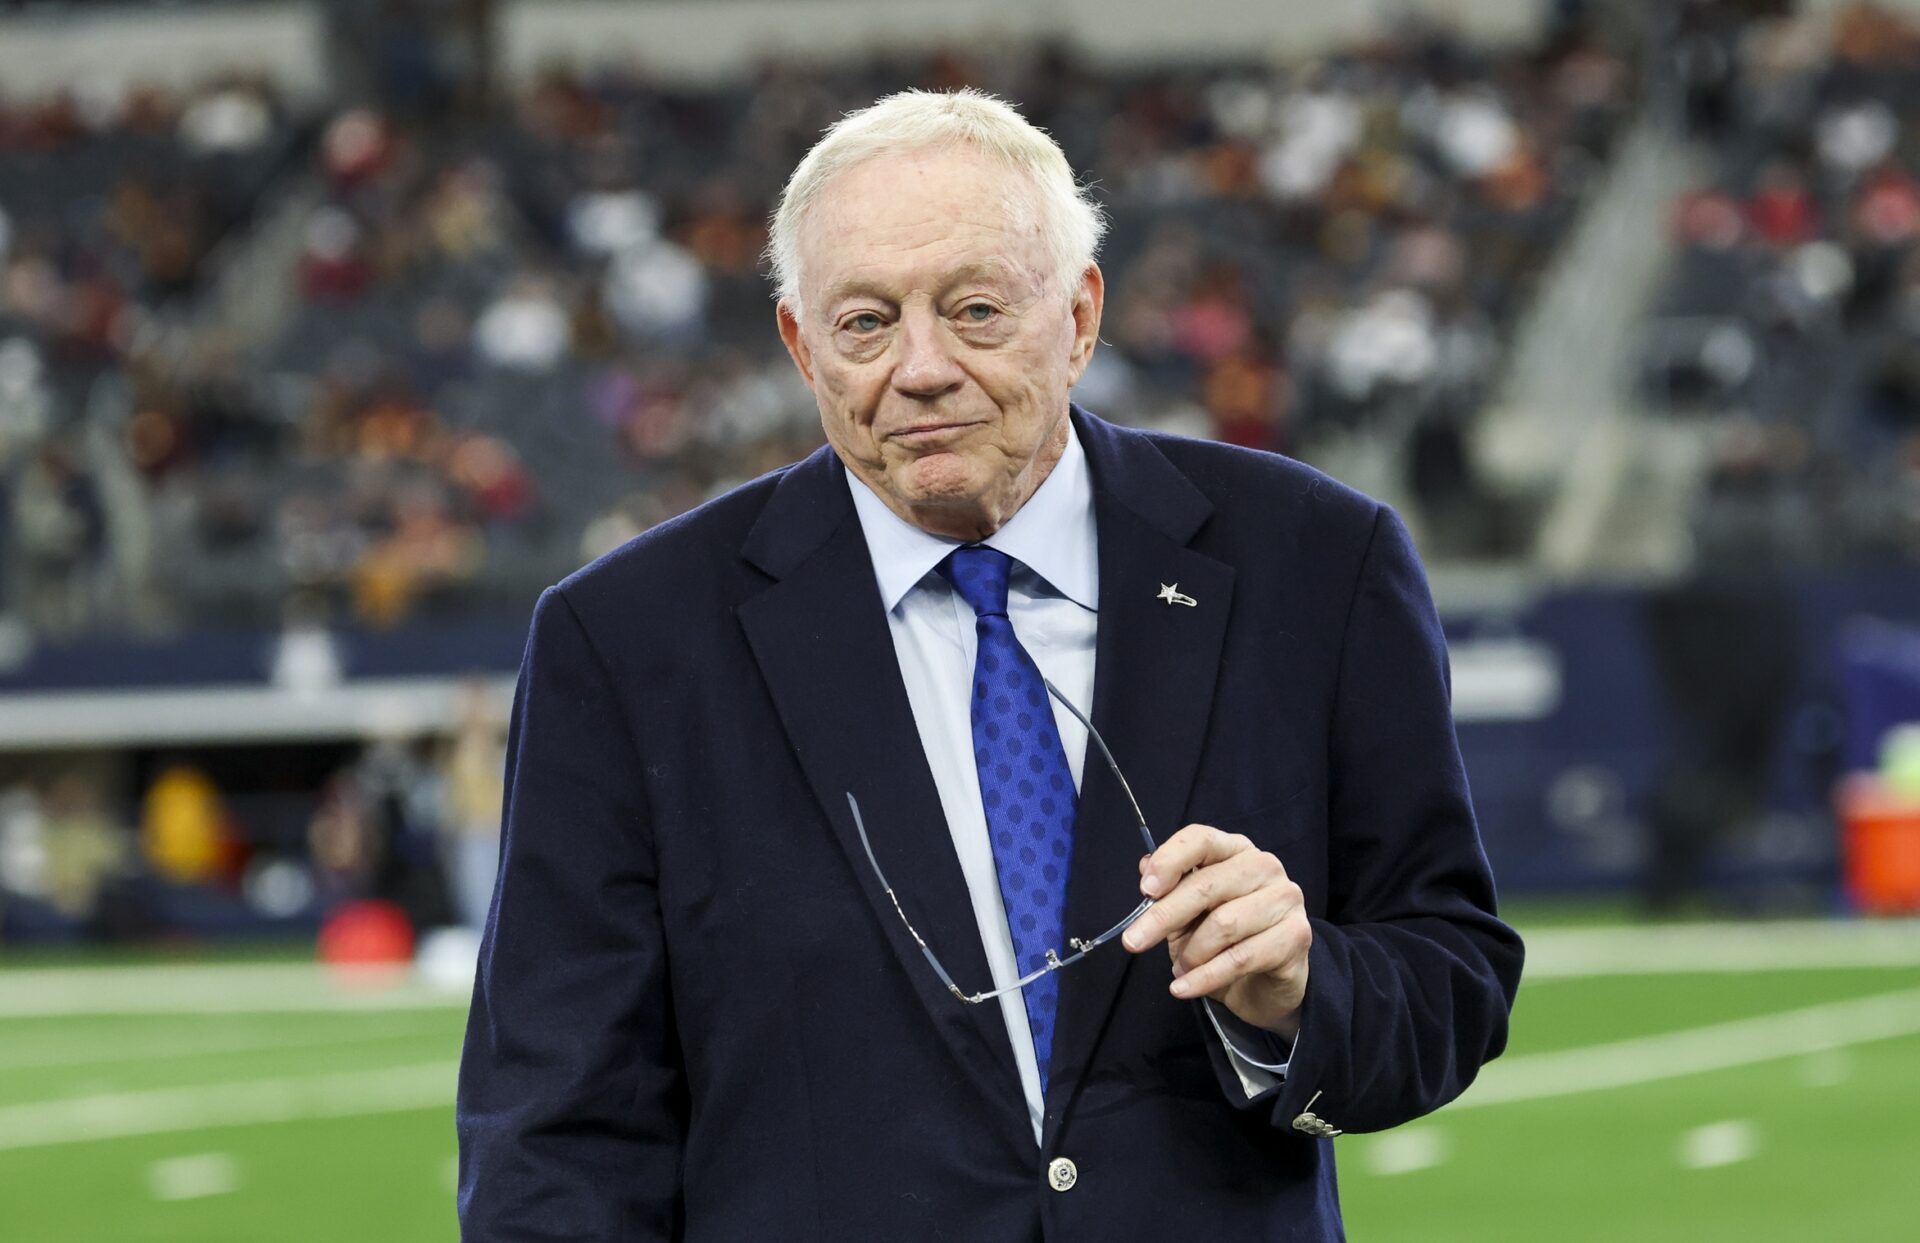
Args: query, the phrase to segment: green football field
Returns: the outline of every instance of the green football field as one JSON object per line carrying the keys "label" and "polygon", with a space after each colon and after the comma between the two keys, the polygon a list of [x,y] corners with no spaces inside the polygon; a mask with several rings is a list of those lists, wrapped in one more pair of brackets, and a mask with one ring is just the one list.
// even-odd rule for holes
{"label": "green football field", "polygon": [[[1508,1053],[1455,1105],[1398,1131],[1336,1140],[1349,1233],[1357,1240],[1909,1240],[1920,1229],[1920,924],[1903,922],[1591,927],[1519,917],[1532,951]],[[15,956],[0,968],[0,1242],[453,1240],[451,1102],[465,998],[416,984],[342,992],[297,959],[162,963]]]}

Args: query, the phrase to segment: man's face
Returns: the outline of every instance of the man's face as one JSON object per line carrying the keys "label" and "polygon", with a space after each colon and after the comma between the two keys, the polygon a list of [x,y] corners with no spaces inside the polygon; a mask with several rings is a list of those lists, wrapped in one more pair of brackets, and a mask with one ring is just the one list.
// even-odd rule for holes
{"label": "man's face", "polygon": [[1027,180],[964,149],[872,158],[831,180],[803,224],[798,240],[801,307],[778,306],[781,337],[816,397],[827,438],[846,465],[904,518],[930,531],[960,539],[985,538],[1023,504],[1056,463],[1066,443],[1069,390],[1085,370],[1097,336],[1104,291],[1099,269],[1092,266],[1072,289],[1062,289],[1039,231]]}

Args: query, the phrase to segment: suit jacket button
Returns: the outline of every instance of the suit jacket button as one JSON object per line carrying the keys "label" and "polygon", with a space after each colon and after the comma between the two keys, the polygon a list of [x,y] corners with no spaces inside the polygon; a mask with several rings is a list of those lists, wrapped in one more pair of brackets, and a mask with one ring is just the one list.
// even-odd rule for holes
{"label": "suit jacket button", "polygon": [[1073,1161],[1064,1157],[1057,1157],[1048,1165],[1047,1176],[1049,1184],[1054,1191],[1064,1192],[1072,1188],[1077,1180],[1077,1169]]}

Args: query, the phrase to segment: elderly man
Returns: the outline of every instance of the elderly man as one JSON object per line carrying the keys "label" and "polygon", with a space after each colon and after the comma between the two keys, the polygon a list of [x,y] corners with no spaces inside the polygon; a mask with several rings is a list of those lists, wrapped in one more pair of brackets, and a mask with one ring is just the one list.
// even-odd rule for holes
{"label": "elderly man", "polygon": [[963,92],[895,95],[834,125],[793,174],[772,226],[780,335],[818,402],[828,446],[638,538],[544,594],[534,619],[512,720],[503,868],[485,940],[460,1080],[461,1216],[469,1240],[1339,1239],[1332,1135],[1395,1125],[1446,1103],[1503,1047],[1522,947],[1498,918],[1451,727],[1443,641],[1406,531],[1386,508],[1278,455],[1120,429],[1069,403],[1101,325],[1100,221],[1054,143],[998,100]]}

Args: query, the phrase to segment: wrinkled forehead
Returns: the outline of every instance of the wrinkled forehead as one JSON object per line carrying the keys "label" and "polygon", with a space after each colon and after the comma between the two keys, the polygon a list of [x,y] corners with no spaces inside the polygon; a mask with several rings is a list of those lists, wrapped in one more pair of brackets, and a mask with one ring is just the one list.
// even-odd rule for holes
{"label": "wrinkled forehead", "polygon": [[902,294],[992,272],[1016,283],[1045,284],[1047,265],[1035,187],[1029,175],[963,148],[873,156],[841,171],[824,185],[796,234],[802,300],[813,305],[850,285],[892,287]]}

